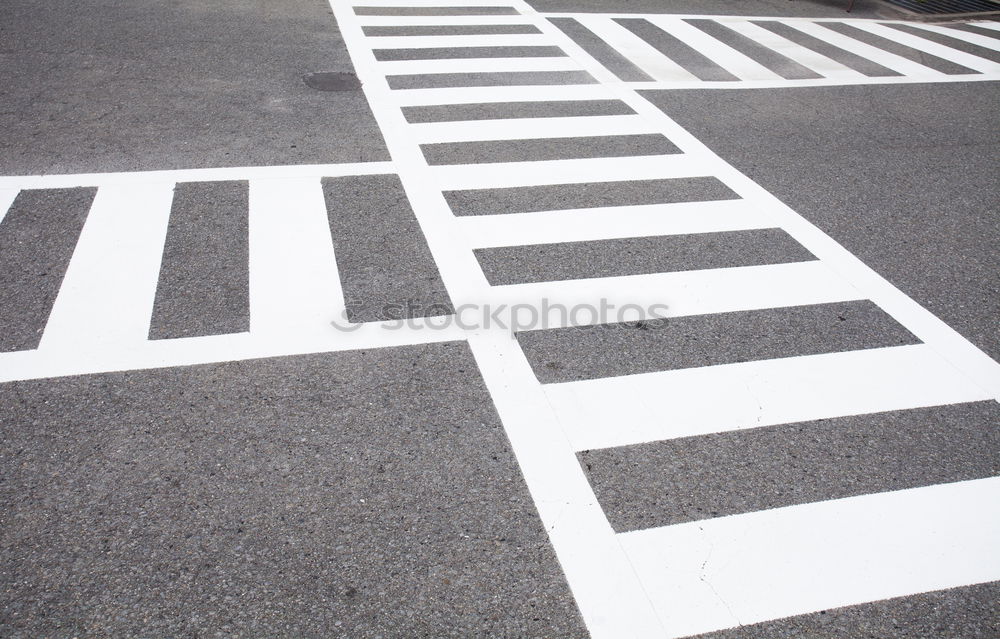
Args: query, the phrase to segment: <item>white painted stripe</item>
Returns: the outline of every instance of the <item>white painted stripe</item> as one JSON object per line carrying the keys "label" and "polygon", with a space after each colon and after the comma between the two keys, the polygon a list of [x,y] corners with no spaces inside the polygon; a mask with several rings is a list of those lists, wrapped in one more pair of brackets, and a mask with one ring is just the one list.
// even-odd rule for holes
{"label": "white painted stripe", "polygon": [[925,344],[795,357],[546,385],[546,393],[577,450],[604,448],[794,422],[990,399],[990,394],[971,383]]}
{"label": "white painted stripe", "polygon": [[147,338],[173,195],[173,182],[109,186],[98,190],[47,323],[39,348],[42,355],[84,363],[98,351],[118,353],[139,347]]}
{"label": "white painted stripe", "polygon": [[759,210],[740,200],[695,202],[575,209],[539,212],[460,217],[455,220],[471,247],[477,248],[526,245],[606,239],[757,229],[772,227],[774,222]]}
{"label": "white painted stripe", "polygon": [[514,14],[508,15],[470,15],[448,16],[355,16],[357,23],[363,26],[437,26],[472,25],[525,24],[525,16]]}
{"label": "white painted stripe", "polygon": [[682,154],[615,158],[596,158],[544,161],[441,166],[431,166],[431,177],[442,190],[477,189],[576,183],[605,182],[614,181],[703,176],[707,173],[702,163]]}
{"label": "white painted stripe", "polygon": [[738,83],[721,81],[675,82],[634,82],[622,83],[625,87],[636,90],[670,89],[674,90],[689,89],[714,89],[729,90],[736,89],[806,87],[861,85],[937,83],[994,81],[1000,80],[1000,72],[984,74],[968,75],[938,75],[933,77],[921,76],[894,76],[851,78],[831,78],[771,81],[746,81]]}
{"label": "white painted stripe", "polygon": [[981,28],[993,30],[1000,31],[1000,23],[995,22],[991,21],[978,21],[976,22],[969,22],[968,24]]}
{"label": "white painted stripe", "polygon": [[481,35],[444,35],[422,36],[368,36],[369,44],[374,50],[395,49],[459,48],[493,46],[552,46],[552,41],[543,34],[485,34]]}
{"label": "white painted stripe", "polygon": [[[454,325],[441,329],[442,318],[419,318],[407,321],[414,327],[400,329],[397,322],[362,324],[354,332],[341,332],[331,327],[328,335],[321,339],[315,334],[304,333],[269,334],[266,339],[248,332],[224,335],[145,341],[128,348],[114,349],[105,348],[95,351],[57,349],[0,353],[0,382],[130,370],[138,370],[313,353],[366,349],[460,340],[465,339],[467,334]],[[440,327],[431,330],[428,325]]]}
{"label": "white painted stripe", "polygon": [[108,173],[19,176],[0,176],[0,189],[61,188],[84,186],[133,185],[153,182],[229,181],[262,178],[281,178],[385,174],[397,172],[393,162],[363,162],[340,164],[271,166],[255,167],[236,167]]}
{"label": "white painted stripe", "polygon": [[[877,63],[885,67],[906,75],[936,80],[947,75],[884,50],[867,44],[853,38],[811,22],[795,21],[781,19],[780,22],[835,46]],[[852,22],[851,26],[861,26]]]}
{"label": "white painted stripe", "polygon": [[743,54],[688,23],[672,17],[658,16],[650,21],[704,55],[721,67],[742,80],[773,80],[781,77],[777,74]]}
{"label": "white painted stripe", "polygon": [[979,34],[928,23],[905,23],[911,26],[923,30],[941,34],[979,46],[992,50],[1000,51],[1000,40]]}
{"label": "white painted stripe", "polygon": [[2,222],[6,214],[16,197],[19,191],[18,189],[11,189],[0,189],[0,222]]}
{"label": "white painted stripe", "polygon": [[580,65],[567,55],[557,57],[534,57],[450,59],[418,60],[388,61],[378,63],[380,71],[388,76],[399,75],[428,75],[448,73],[476,73],[485,72],[504,73],[523,72],[580,71]]}
{"label": "white painted stripe", "polygon": [[[829,269],[817,261],[730,268],[498,286],[492,288],[487,297],[492,304],[528,304],[538,309],[550,307],[548,325],[536,325],[535,329],[590,325],[624,321],[814,304],[859,299],[859,293],[834,275]],[[556,305],[569,309],[580,308],[576,313],[563,318]],[[603,317],[600,313],[602,303],[608,311]],[[575,426],[564,426],[570,436]],[[620,412],[624,421],[629,414],[628,410]],[[621,308],[629,306],[628,314],[621,314]],[[711,389],[701,388],[702,397]]]}
{"label": "white painted stripe", "polygon": [[992,581],[1000,578],[1000,553],[996,552],[1000,531],[1000,478],[990,478],[800,505],[617,535],[667,626],[665,637],[682,637],[725,628],[890,598]]}
{"label": "white painted stripe", "polygon": [[320,340],[331,331],[330,321],[344,319],[344,302],[320,180],[316,178],[250,181],[249,204],[250,331],[254,335],[297,333],[310,333]]}
{"label": "white painted stripe", "polygon": [[409,132],[415,141],[421,144],[430,143],[551,138],[568,138],[586,136],[608,136],[655,133],[649,123],[640,115],[621,115],[533,118],[421,123],[412,125]]}
{"label": "white painted stripe", "polygon": [[426,106],[460,104],[571,100],[604,100],[616,97],[603,86],[598,84],[576,85],[510,86],[482,87],[459,87],[424,89],[396,90],[382,97],[390,104],[401,106]]}
{"label": "white painted stripe", "polygon": [[719,18],[718,22],[738,33],[814,71],[827,78],[865,79],[864,74],[847,67],[834,60],[809,49],[755,24],[741,19],[727,19]]}
{"label": "white painted stripe", "polygon": [[698,79],[687,70],[665,56],[645,41],[621,25],[611,20],[581,15],[576,19],[587,28],[655,80],[668,82],[675,81],[694,81]]}
{"label": "white painted stripe", "polygon": [[980,72],[1000,72],[1000,65],[992,61],[969,54],[911,34],[879,24],[865,24],[856,26],[871,33],[955,63]]}

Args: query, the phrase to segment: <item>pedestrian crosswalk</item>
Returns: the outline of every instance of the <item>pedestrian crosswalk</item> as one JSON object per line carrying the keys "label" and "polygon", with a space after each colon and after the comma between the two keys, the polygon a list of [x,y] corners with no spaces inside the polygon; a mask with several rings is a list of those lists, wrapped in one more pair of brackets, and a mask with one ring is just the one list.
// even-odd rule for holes
{"label": "pedestrian crosswalk", "polygon": [[[887,482],[857,493],[832,484],[811,498],[760,509],[687,517],[687,522],[657,524],[639,485],[616,487],[615,499],[655,522],[644,526],[614,527],[597,477],[582,464],[589,456],[722,433],[763,432],[790,425],[789,451],[808,423],[859,416],[862,432],[868,419],[916,419],[926,407],[957,405],[995,425],[1000,394],[1000,367],[810,224],[724,162],[634,91],[641,88],[752,87],[868,82],[996,79],[1000,69],[990,57],[1000,41],[948,27],[858,21],[781,20],[682,16],[541,15],[519,2],[515,12],[487,15],[460,8],[500,3],[365,0],[331,3],[409,197],[455,304],[561,304],[575,309],[609,301],[648,309],[658,301],[666,332],[606,323],[588,314],[561,315],[543,329],[520,331],[515,341],[479,330],[468,337],[588,628],[595,637],[681,637],[838,607],[1000,579],[1000,562],[989,541],[1000,532],[1000,512],[988,505],[1000,496],[997,463],[985,458],[970,475],[927,474],[922,483]],[[392,8],[403,6],[449,6],[448,16],[436,19]],[[736,340],[750,350],[726,353],[726,337],[750,331]],[[396,64],[419,48],[433,49],[416,64]],[[735,474],[722,491],[741,490]]]}
{"label": "pedestrian crosswalk", "polygon": [[764,87],[896,82],[970,81],[996,79],[1000,73],[1000,39],[944,25],[863,20],[825,20],[660,15],[546,14],[549,20],[607,68],[620,81],[652,88]]}
{"label": "pedestrian crosswalk", "polygon": [[[0,381],[451,340],[468,340],[588,629],[595,638],[689,636],[838,607],[1000,580],[995,541],[1000,535],[1000,468],[989,450],[950,474],[954,456],[931,454],[921,461],[939,471],[847,485],[848,457],[825,461],[842,473],[807,496],[718,511],[690,486],[662,488],[654,503],[686,509],[684,515],[627,518],[648,508],[640,472],[617,473],[615,486],[591,464],[673,441],[691,451],[713,446],[712,436],[774,435],[793,452],[823,419],[835,436],[848,418],[855,443],[889,431],[867,426],[866,418],[906,421],[934,407],[956,407],[962,424],[994,429],[1000,415],[1000,366],[840,246],[715,154],[637,92],[643,88],[752,87],[1000,79],[998,30],[855,20],[788,20],[692,16],[539,14],[525,3],[490,0],[331,0],[331,6],[393,160],[385,163],[0,178],[0,221],[24,193],[83,188],[94,197],[72,249],[60,253],[66,275],[38,329],[38,346],[0,352]],[[380,194],[377,214],[344,223],[358,226],[407,200],[437,272],[420,278],[442,280],[453,308],[514,306],[592,310],[609,304],[633,310],[626,322],[589,312],[557,313],[515,334],[480,327],[432,329],[432,317],[416,317],[408,329],[388,331],[376,320],[333,331],[329,321],[347,316],[347,293],[329,217],[338,204],[338,180],[370,175],[359,190],[398,183],[404,196]],[[219,250],[245,252],[246,272],[229,273],[222,258],[206,282],[235,277],[246,287],[236,323],[213,307],[223,329],[149,336],[163,288],[179,194],[233,189],[246,223],[229,220],[226,233],[245,234]],[[737,501],[742,468],[757,467],[768,448],[749,458],[737,445],[730,466],[718,469],[719,495]],[[189,305],[169,321],[188,322]],[[192,283],[174,288],[189,296]]]}

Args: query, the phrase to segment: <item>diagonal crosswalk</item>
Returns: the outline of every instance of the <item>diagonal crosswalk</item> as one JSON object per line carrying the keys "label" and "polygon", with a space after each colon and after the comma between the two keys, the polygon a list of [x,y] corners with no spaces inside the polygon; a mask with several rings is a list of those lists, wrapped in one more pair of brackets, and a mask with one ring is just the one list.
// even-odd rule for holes
{"label": "diagonal crosswalk", "polygon": [[1000,47],[1000,39],[950,26],[887,21],[783,19],[705,16],[581,14],[546,14],[549,20],[623,82],[658,88],[694,88],[748,86],[767,87],[870,83],[996,80],[1000,69],[996,55]]}

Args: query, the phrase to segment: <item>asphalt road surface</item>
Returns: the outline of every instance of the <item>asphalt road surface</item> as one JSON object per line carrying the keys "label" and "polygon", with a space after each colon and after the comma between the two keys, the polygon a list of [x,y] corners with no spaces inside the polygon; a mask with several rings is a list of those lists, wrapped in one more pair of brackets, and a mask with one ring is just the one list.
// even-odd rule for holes
{"label": "asphalt road surface", "polygon": [[0,8],[0,631],[3,637],[444,637],[987,638],[1000,636],[1000,178],[1000,22],[919,23],[879,2],[859,0],[850,15],[839,0],[644,1],[518,0],[53,1],[7,0]]}

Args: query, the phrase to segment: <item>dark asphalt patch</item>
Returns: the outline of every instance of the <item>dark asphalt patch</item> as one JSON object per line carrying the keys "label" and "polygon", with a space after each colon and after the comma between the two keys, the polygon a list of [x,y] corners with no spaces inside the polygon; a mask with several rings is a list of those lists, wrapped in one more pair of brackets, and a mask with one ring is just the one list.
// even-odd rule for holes
{"label": "dark asphalt patch", "polygon": [[0,223],[0,353],[37,348],[96,192],[94,188],[22,190],[17,196]]}
{"label": "dark asphalt patch", "polygon": [[789,25],[775,21],[754,21],[753,23],[778,35],[839,63],[844,66],[870,77],[882,77],[901,76],[902,74],[854,53],[835,46],[823,40],[805,33]]}
{"label": "dark asphalt patch", "polygon": [[392,89],[449,88],[456,87],[569,85],[595,84],[596,80],[587,71],[534,71],[530,72],[500,72],[393,75],[387,76],[388,85]]}
{"label": "dark asphalt patch", "polygon": [[649,134],[577,137],[569,138],[550,138],[425,144],[420,147],[429,165],[446,165],[535,161],[589,158],[651,156],[677,154],[681,151],[661,133]]}
{"label": "dark asphalt patch", "polygon": [[838,608],[701,635],[697,639],[751,639],[836,638],[840,639],[868,637],[886,639],[992,639],[1000,635],[1000,582],[991,582]]}
{"label": "dark asphalt patch", "polygon": [[0,529],[0,634],[8,638],[241,636],[322,639],[330,637],[579,637],[587,635],[470,350],[461,342],[7,383],[0,385],[0,468],[4,468],[0,494],[5,523]]}
{"label": "dark asphalt patch", "polygon": [[398,176],[394,175],[323,178],[323,187],[338,269],[347,306],[347,318],[351,323],[446,315],[454,313],[452,304],[419,224],[415,217]]}
{"label": "dark asphalt patch", "polygon": [[840,498],[991,477],[1000,474],[1000,404],[990,401],[838,418],[741,430],[578,453],[579,460],[587,473],[599,502],[617,533]]}
{"label": "dark asphalt patch", "polygon": [[560,243],[475,249],[475,254],[490,284],[496,285],[620,276],[808,261],[817,259],[782,229],[763,229]]}
{"label": "dark asphalt patch", "polygon": [[[678,317],[657,321],[519,332],[517,338],[540,383],[554,383],[817,354],[914,344],[919,341],[888,315],[869,301],[848,302]],[[665,303],[669,304],[669,292],[665,292]]]}
{"label": "dark asphalt patch", "polygon": [[149,332],[149,339],[165,339],[245,332],[249,330],[249,289],[248,182],[244,181],[178,183],[175,188]]}
{"label": "dark asphalt patch", "polygon": [[715,177],[702,177],[589,183],[449,191],[443,194],[455,215],[481,215],[654,204],[740,199],[735,193]]}
{"label": "dark asphalt patch", "polygon": [[634,64],[625,56],[609,45],[577,20],[573,18],[550,18],[549,21],[558,28],[622,81],[651,81],[654,80]]}
{"label": "dark asphalt patch", "polygon": [[706,56],[684,42],[645,19],[627,18],[615,20],[620,24],[696,77],[704,81],[736,81],[739,79],[730,73]]}
{"label": "dark asphalt patch", "polygon": [[619,100],[583,100],[573,101],[507,102],[404,107],[402,111],[408,122],[412,123],[524,118],[596,116],[607,115],[626,115],[636,113],[627,104]]}
{"label": "dark asphalt patch", "polygon": [[328,92],[333,91],[356,91],[361,90],[361,84],[357,77],[354,73],[338,72],[315,72],[303,76],[303,80],[307,86],[315,90]]}

